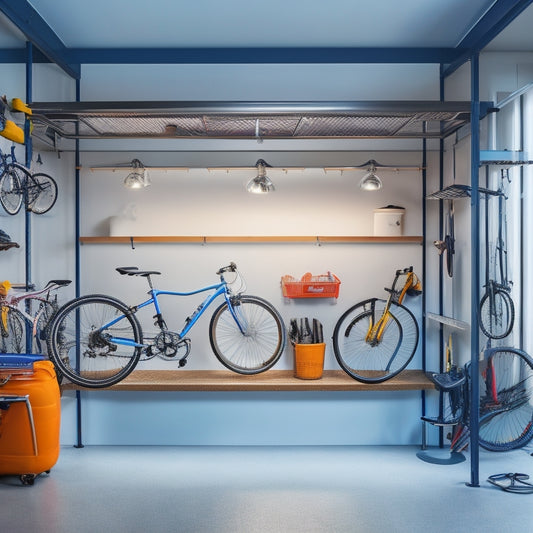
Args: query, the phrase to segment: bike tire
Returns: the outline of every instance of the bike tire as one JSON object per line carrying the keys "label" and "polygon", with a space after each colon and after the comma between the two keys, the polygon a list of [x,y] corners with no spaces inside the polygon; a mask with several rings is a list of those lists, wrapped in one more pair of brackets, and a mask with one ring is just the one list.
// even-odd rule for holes
{"label": "bike tire", "polygon": [[484,335],[492,339],[502,339],[508,336],[513,329],[515,316],[515,310],[513,301],[508,291],[497,287],[494,291],[494,299],[491,303],[491,296],[490,289],[485,293],[480,302],[479,321],[480,328]]}
{"label": "bike tire", "polygon": [[336,323],[333,334],[333,347],[335,356],[341,368],[349,375],[356,380],[365,383],[379,383],[392,378],[404,370],[413,357],[418,345],[419,331],[417,322],[411,311],[402,305],[391,303],[389,319],[386,324],[381,340],[373,345],[366,340],[367,334],[371,326],[379,320],[386,306],[386,300],[373,298],[359,303],[347,310]]}
{"label": "bike tire", "polygon": [[453,237],[448,234],[445,238],[445,244],[446,264],[447,272],[449,277],[453,277],[453,273],[455,248],[455,241]]}
{"label": "bike tire", "polygon": [[[102,388],[111,386],[119,382],[132,372],[140,358],[141,350],[140,346],[127,346],[111,343],[108,337],[116,335],[134,342],[138,344],[142,344],[142,330],[137,318],[126,304],[110,296],[96,294],[84,296],[70,301],[58,310],[50,325],[48,340],[49,357],[54,363],[61,375],[69,379],[72,383],[89,388]],[[106,331],[98,331],[101,326],[122,315],[122,319]]]}
{"label": "bike tire", "polygon": [[15,353],[19,354],[28,352],[26,345],[26,320],[23,314],[16,308],[3,304],[0,308],[0,353]]}
{"label": "bike tire", "polygon": [[480,383],[479,445],[490,451],[506,451],[523,447],[533,439],[533,360],[523,351],[508,347],[500,347],[487,350],[483,361],[480,362]]}
{"label": "bike tire", "polygon": [[[210,344],[213,351],[218,360],[227,368],[237,373],[246,375],[257,374],[267,370],[273,366],[280,358],[285,346],[286,338],[285,326],[279,313],[269,302],[259,297],[248,295],[240,295],[231,299],[231,308],[226,301],[216,309],[211,318],[209,329]],[[234,312],[246,329],[242,333],[233,314]]]}
{"label": "bike tire", "polygon": [[56,181],[50,176],[44,173],[36,173],[31,175],[30,179],[28,181],[28,202],[27,209],[32,212],[38,215],[44,214],[51,210],[57,201],[58,189]]}
{"label": "bike tire", "polygon": [[14,164],[6,165],[5,171],[0,179],[0,202],[5,211],[10,215],[15,215],[20,211],[23,201],[24,195],[23,184],[30,174],[25,168]]}

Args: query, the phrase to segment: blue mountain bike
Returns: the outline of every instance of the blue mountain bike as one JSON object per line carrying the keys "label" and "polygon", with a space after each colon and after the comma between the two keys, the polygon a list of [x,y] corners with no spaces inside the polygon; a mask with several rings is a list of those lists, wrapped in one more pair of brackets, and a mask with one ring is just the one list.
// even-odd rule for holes
{"label": "blue mountain bike", "polygon": [[[207,309],[221,295],[224,301],[214,310],[209,327],[210,344],[215,355],[225,367],[240,374],[256,374],[271,368],[279,359],[285,346],[286,334],[282,319],[277,310],[267,301],[259,297],[244,294],[245,284],[235,264],[231,263],[216,272],[220,279],[218,283],[191,291],[179,292],[155,289],[151,278],[161,272],[140,270],[136,267],[123,267],[115,269],[122,275],[144,277],[149,284],[148,299],[131,307],[115,298],[99,294],[83,296],[67,303],[58,311],[50,326],[48,341],[49,354],[59,373],[77,385],[90,388],[108,387],[119,382],[132,372],[141,358],[149,359],[157,356],[165,360],[176,361],[179,367],[185,366],[190,350],[190,339],[186,336]],[[188,296],[204,292],[209,293],[204,301],[185,319],[183,328],[178,333],[168,330],[159,305],[160,296]],[[153,306],[156,331],[152,336],[144,335],[137,313],[148,306]],[[229,283],[225,278],[225,273],[235,274]]]}

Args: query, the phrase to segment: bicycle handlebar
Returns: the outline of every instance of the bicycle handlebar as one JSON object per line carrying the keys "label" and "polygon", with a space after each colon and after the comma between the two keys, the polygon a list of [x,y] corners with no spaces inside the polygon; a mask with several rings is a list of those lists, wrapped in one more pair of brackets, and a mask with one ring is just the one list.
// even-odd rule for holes
{"label": "bicycle handlebar", "polygon": [[237,270],[237,265],[233,262],[232,261],[229,265],[221,268],[215,273],[220,276],[221,275],[226,272],[236,272]]}

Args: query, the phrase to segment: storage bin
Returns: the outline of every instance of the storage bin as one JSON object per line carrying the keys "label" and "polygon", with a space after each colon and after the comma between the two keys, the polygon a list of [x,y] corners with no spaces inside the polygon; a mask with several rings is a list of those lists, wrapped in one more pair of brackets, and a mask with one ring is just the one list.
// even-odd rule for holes
{"label": "storage bin", "polygon": [[[24,484],[33,484],[33,480],[38,474],[49,471],[56,463],[59,456],[60,408],[60,392],[53,364],[46,360],[36,360],[29,368],[24,360],[32,356],[2,355],[0,367],[0,398],[2,406],[0,418],[0,475],[19,474]],[[13,359],[13,364],[8,360]]]}
{"label": "storage bin", "polygon": [[385,207],[379,208],[374,210],[374,236],[401,236],[403,233],[403,220],[405,212],[405,208],[402,207],[389,205]]}
{"label": "storage bin", "polygon": [[329,271],[327,274],[313,276],[309,273],[304,274],[300,281],[292,276],[286,275],[281,278],[281,284],[283,296],[289,298],[322,298],[331,297],[338,298],[340,285],[340,279]]}
{"label": "storage bin", "polygon": [[295,360],[295,377],[302,379],[320,379],[323,373],[325,349],[325,343],[320,343],[316,344],[294,344]]}

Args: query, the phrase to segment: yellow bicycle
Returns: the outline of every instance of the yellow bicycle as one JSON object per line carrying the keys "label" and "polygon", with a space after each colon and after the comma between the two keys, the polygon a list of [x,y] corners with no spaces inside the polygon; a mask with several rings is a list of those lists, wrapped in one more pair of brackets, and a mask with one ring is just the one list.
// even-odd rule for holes
{"label": "yellow bicycle", "polygon": [[397,270],[391,288],[384,289],[390,294],[386,300],[373,298],[360,302],[349,309],[338,320],[333,333],[333,346],[336,359],[343,370],[356,380],[367,383],[375,383],[387,380],[398,374],[409,364],[418,346],[419,330],[417,322],[412,312],[401,303],[406,295],[414,296],[421,293],[421,283],[412,266],[401,270]]}

